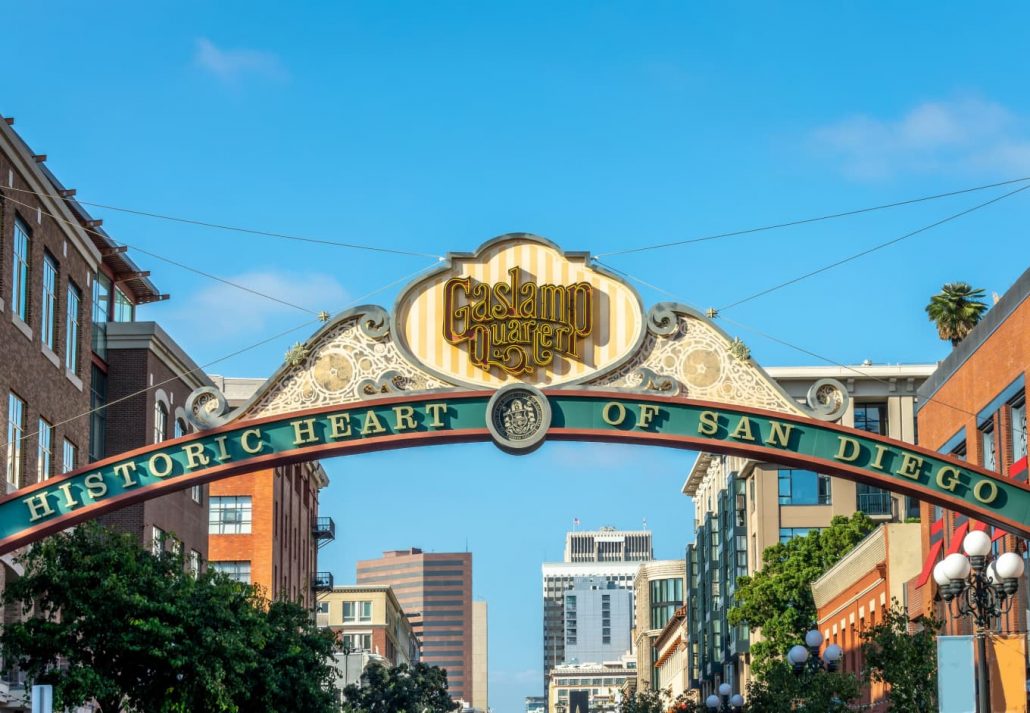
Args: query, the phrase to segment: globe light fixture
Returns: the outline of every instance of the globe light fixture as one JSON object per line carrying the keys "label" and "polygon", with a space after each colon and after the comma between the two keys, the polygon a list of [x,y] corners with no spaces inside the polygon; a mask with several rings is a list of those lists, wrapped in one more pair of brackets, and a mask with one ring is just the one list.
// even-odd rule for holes
{"label": "globe light fixture", "polygon": [[744,703],[744,699],[742,695],[738,693],[739,694],[733,694],[730,698],[730,705],[733,707],[739,708],[743,707]]}
{"label": "globe light fixture", "polygon": [[787,656],[790,663],[797,667],[803,666],[807,661],[809,657],[809,652],[804,646],[798,645],[794,645],[789,651]]}
{"label": "globe light fixture", "polygon": [[732,686],[728,683],[724,682],[718,686],[718,695],[714,694],[708,696],[705,700],[705,707],[712,711],[720,711],[726,713],[739,713],[744,705],[744,698],[739,694],[732,694]]}
{"label": "globe light fixture", "polygon": [[843,656],[843,648],[836,644],[829,644],[826,648],[823,654],[823,659],[829,669],[832,670],[839,664]]}
{"label": "globe light fixture", "polygon": [[938,595],[952,616],[971,619],[975,627],[977,648],[976,666],[977,674],[977,712],[990,713],[990,685],[987,664],[986,638],[997,622],[1012,609],[1025,566],[1023,556],[1014,552],[1006,552],[993,557],[993,538],[985,530],[974,530],[967,533],[962,541],[962,553],[952,553],[936,564],[932,575],[938,587]]}
{"label": "globe light fixture", "polygon": [[835,643],[828,645],[821,657],[819,651],[825,639],[822,633],[814,626],[804,636],[804,645],[795,645],[787,652],[787,660],[793,667],[794,673],[800,675],[807,671],[811,673],[820,670],[831,672],[836,670],[843,656],[843,649]]}
{"label": "globe light fixture", "polygon": [[732,691],[732,687],[727,683],[723,683],[719,685],[718,691],[719,695],[723,697],[727,697],[731,695]]}
{"label": "globe light fixture", "polygon": [[719,708],[721,704],[721,702],[718,696],[713,694],[707,697],[706,702],[706,707],[712,710]]}
{"label": "globe light fixture", "polygon": [[812,629],[805,634],[805,645],[810,649],[817,649],[823,642],[823,635],[816,629]]}

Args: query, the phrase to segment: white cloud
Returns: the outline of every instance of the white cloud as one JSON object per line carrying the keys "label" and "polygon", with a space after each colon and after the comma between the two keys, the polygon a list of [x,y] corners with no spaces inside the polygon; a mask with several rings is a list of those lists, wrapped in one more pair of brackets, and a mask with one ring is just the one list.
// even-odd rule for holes
{"label": "white cloud", "polygon": [[288,78],[288,73],[278,57],[272,53],[249,49],[221,49],[210,40],[202,37],[197,39],[194,60],[197,65],[222,81],[230,84],[235,83],[249,75],[259,76],[270,79],[283,80]]}
{"label": "white cloud", "polygon": [[[298,324],[315,316],[226,284],[213,282],[198,291],[176,300],[179,304],[170,316],[172,321],[189,327],[190,338],[207,337],[216,340],[231,338],[245,333],[257,336],[266,336],[287,317]],[[226,280],[315,312],[324,310],[334,314],[348,302],[348,292],[331,276],[326,274],[279,271],[256,271],[225,277]]]}
{"label": "white cloud", "polygon": [[851,177],[866,180],[885,178],[904,173],[1006,173],[1030,170],[1030,127],[1027,120],[998,103],[977,98],[962,99],[923,102],[899,117],[883,119],[863,114],[854,115],[815,130],[812,135],[813,143],[818,151],[840,162],[842,172]]}

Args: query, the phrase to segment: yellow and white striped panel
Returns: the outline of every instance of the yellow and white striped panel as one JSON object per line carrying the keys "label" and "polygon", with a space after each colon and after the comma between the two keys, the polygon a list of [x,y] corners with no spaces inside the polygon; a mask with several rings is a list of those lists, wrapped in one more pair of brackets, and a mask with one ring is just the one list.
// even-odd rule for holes
{"label": "yellow and white striped panel", "polygon": [[[496,388],[509,383],[520,382],[542,387],[570,382],[603,370],[626,355],[636,345],[645,326],[641,306],[634,291],[618,280],[590,269],[581,257],[572,262],[551,246],[523,238],[514,238],[490,246],[474,259],[454,259],[451,270],[430,277],[416,284],[398,303],[397,323],[403,340],[414,357],[438,372],[464,382]],[[520,377],[513,377],[496,368],[488,372],[471,363],[466,346],[449,344],[444,337],[444,283],[452,277],[470,276],[476,281],[492,285],[509,279],[508,270],[517,266],[521,268],[524,280],[532,280],[539,284],[570,285],[584,280],[593,286],[593,333],[582,341],[582,362],[556,354],[553,365]]]}

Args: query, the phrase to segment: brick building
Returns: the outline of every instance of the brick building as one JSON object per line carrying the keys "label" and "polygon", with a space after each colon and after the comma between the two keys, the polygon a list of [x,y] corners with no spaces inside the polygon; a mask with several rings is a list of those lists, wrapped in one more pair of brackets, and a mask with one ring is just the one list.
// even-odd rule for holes
{"label": "brick building", "polygon": [[[210,565],[239,580],[260,586],[269,599],[288,599],[309,607],[314,607],[316,592],[332,589],[332,575],[317,573],[317,554],[319,546],[335,538],[335,525],[332,519],[318,515],[319,491],[328,485],[328,477],[318,460],[256,471],[209,483],[210,520],[208,528]],[[239,406],[253,395],[264,380],[211,376],[213,383],[222,391],[230,405]]]}
{"label": "brick building", "polygon": [[[861,675],[864,663],[861,650],[861,631],[882,621],[885,610],[895,601],[904,606],[906,582],[919,571],[922,564],[921,551],[912,545],[919,538],[919,523],[895,523],[880,525],[840,561],[810,585],[817,610],[816,623],[824,638],[824,645],[837,644],[843,649],[840,670]],[[872,710],[883,711],[887,709],[885,684],[874,682],[863,687],[859,703]]]}
{"label": "brick building", "polygon": [[381,657],[391,666],[406,663],[416,663],[419,659],[420,642],[391,587],[387,585],[344,585],[319,594],[317,621],[319,626],[332,629],[345,652],[360,652],[373,653]]}
{"label": "brick building", "polygon": [[473,648],[472,615],[472,553],[425,553],[416,547],[405,550],[385,552],[380,559],[359,561],[357,565],[357,584],[362,585],[378,584],[391,586],[401,606],[409,617],[416,635],[422,643],[422,661],[446,669],[452,698],[472,702],[475,698],[472,663]]}
{"label": "brick building", "polygon": [[[919,389],[918,427],[920,445],[974,462],[1020,482],[1027,482],[1026,382],[1030,376],[1030,270],[1026,271],[987,313],[967,337],[940,364],[933,376]],[[949,553],[960,551],[962,539],[970,529],[987,529],[995,541],[995,551],[1017,551],[1026,556],[1024,540],[935,505],[923,504],[921,536],[925,559],[920,573],[908,583],[910,614],[933,613],[946,619],[945,634],[971,634],[969,620],[944,617],[943,605],[936,600],[936,586],[932,577],[932,567]],[[1002,632],[1026,632],[1028,580],[1020,584],[1019,601],[1002,623]]]}

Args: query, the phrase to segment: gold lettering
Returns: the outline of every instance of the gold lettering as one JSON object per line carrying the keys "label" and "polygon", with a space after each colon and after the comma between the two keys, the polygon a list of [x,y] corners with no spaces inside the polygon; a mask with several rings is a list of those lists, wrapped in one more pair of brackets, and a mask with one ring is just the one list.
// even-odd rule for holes
{"label": "gold lettering", "polygon": [[699,416],[700,423],[698,429],[700,435],[715,435],[718,431],[718,416],[716,412],[710,411],[702,411]]}
{"label": "gold lettering", "polygon": [[769,421],[770,431],[769,436],[766,440],[767,445],[776,445],[784,448],[789,447],[789,443],[794,425],[773,421]]}
{"label": "gold lettering", "polygon": [[426,412],[430,415],[431,419],[429,426],[433,428],[442,428],[446,426],[441,417],[447,413],[447,403],[428,403],[426,406]]}
{"label": "gold lettering", "polygon": [[[609,402],[602,408],[602,418],[607,425],[616,426],[621,425],[625,419],[626,415],[626,410],[624,405],[619,402]],[[610,414],[614,408],[617,415],[614,417]]]}
{"label": "gold lettering", "polygon": [[894,474],[915,480],[919,479],[921,470],[924,464],[924,459],[904,451],[901,455],[902,460],[900,465]]}
{"label": "gold lettering", "polygon": [[872,463],[871,462],[870,467],[883,470],[882,460],[884,455],[889,451],[883,444],[875,444],[876,453]]}
{"label": "gold lettering", "polygon": [[[165,453],[159,452],[152,455],[148,462],[148,469],[153,476],[161,478],[168,476],[172,472],[174,464],[173,460]],[[157,463],[158,459],[162,459],[165,465],[159,470]]]}
{"label": "gold lettering", "polygon": [[747,416],[743,416],[734,430],[731,435],[731,437],[736,439],[754,441],[750,420]]}
{"label": "gold lettering", "polygon": [[640,410],[639,427],[646,428],[650,425],[654,417],[660,413],[661,411],[658,406],[651,404],[640,404]]}
{"label": "gold lettering", "polygon": [[835,459],[847,462],[853,462],[858,459],[861,452],[861,447],[859,442],[853,438],[845,436],[838,436],[839,444],[838,452],[834,455]]}
{"label": "gold lettering", "polygon": [[55,514],[48,500],[48,493],[45,491],[22,500],[28,506],[30,513],[29,522],[35,522],[45,517]]}
{"label": "gold lettering", "polygon": [[95,501],[107,494],[108,488],[101,474],[99,473],[91,473],[85,477],[84,482],[88,493],[91,499]]}
{"label": "gold lettering", "polygon": [[229,459],[229,455],[226,444],[228,436],[222,435],[215,438],[215,443],[217,444],[219,453],[216,459],[221,462]]}
{"label": "gold lettering", "polygon": [[135,462],[129,461],[131,462],[124,463],[114,466],[114,473],[123,478],[123,487],[126,488],[132,487],[138,485],[137,481],[133,480],[130,474],[135,472],[137,468]]}
{"label": "gold lettering", "polygon": [[[984,479],[977,482],[973,488],[973,494],[976,499],[982,503],[987,504],[994,502],[998,495],[999,491],[998,485],[990,480]],[[981,493],[986,486],[989,490],[989,495],[986,496]]]}
{"label": "gold lettering", "polygon": [[[241,435],[240,440],[241,447],[244,452],[251,455],[259,453],[263,450],[265,444],[262,439],[262,433],[259,428],[245,430]],[[257,439],[257,444],[252,446],[250,442],[252,438]]]}
{"label": "gold lettering", "polygon": [[954,492],[961,483],[960,472],[957,468],[947,465],[943,465],[937,472],[935,478],[937,486],[948,491]]}
{"label": "gold lettering", "polygon": [[360,432],[362,436],[366,436],[372,433],[383,433],[387,431],[385,430],[374,410],[368,410],[365,416],[364,423]]}
{"label": "gold lettering", "polygon": [[330,430],[329,439],[335,439],[352,436],[350,418],[350,413],[339,413],[329,415]]}
{"label": "gold lettering", "polygon": [[308,443],[316,442],[318,439],[315,433],[315,418],[290,422],[294,430],[294,434],[293,445],[298,446]]}
{"label": "gold lettering", "polygon": [[69,510],[81,504],[74,497],[71,492],[71,482],[64,482],[58,486],[58,490],[64,495],[65,501],[63,506],[65,510]]}
{"label": "gold lettering", "polygon": [[395,416],[395,426],[394,431],[401,432],[409,430],[413,430],[417,428],[417,424],[414,418],[414,408],[411,406],[398,406],[393,408]]}
{"label": "gold lettering", "polygon": [[210,459],[204,452],[204,445],[200,443],[193,443],[182,446],[187,459],[186,470],[192,470],[201,466],[206,466],[210,464]]}

